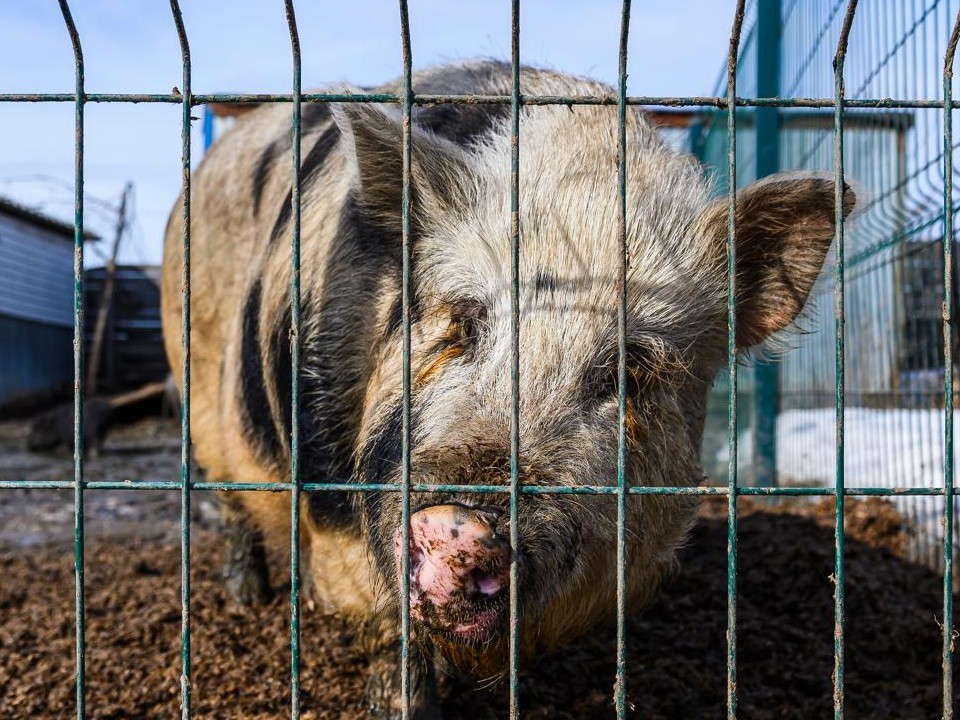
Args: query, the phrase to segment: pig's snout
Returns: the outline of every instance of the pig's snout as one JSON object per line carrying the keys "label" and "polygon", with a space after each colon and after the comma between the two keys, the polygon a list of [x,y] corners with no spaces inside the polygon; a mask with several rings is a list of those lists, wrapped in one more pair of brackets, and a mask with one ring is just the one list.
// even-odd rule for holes
{"label": "pig's snout", "polygon": [[[508,538],[496,531],[495,526],[500,512],[454,504],[427,507],[410,516],[410,600],[411,616],[428,627],[450,633],[465,640],[479,642],[487,639],[499,629],[503,621],[509,582],[510,548]],[[398,579],[402,577],[401,535],[397,532],[396,555]]]}

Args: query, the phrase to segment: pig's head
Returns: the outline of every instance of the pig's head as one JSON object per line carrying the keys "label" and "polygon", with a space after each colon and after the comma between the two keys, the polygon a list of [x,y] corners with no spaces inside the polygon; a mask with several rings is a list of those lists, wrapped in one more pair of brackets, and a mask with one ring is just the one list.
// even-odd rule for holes
{"label": "pig's head", "polygon": [[[519,397],[519,477],[528,486],[616,486],[618,474],[618,336],[619,270],[616,114],[611,108],[533,108],[522,117],[520,148]],[[411,464],[413,484],[509,486],[512,418],[510,140],[482,141],[465,149],[414,126],[411,158],[413,249]],[[707,390],[726,357],[727,201],[710,200],[708,185],[696,163],[662,146],[640,113],[630,113],[627,130],[627,253],[625,476],[628,486],[688,486],[704,479],[698,459]],[[497,676],[507,669],[510,548],[509,497],[506,493],[414,492],[411,498],[409,602],[415,626],[457,667],[480,676]],[[611,495],[526,493],[519,497],[517,564],[521,656],[526,657],[557,646],[613,615],[616,593],[616,499]],[[824,178],[777,176],[740,191],[737,206],[737,343],[746,350],[791,324],[801,311],[834,237],[834,183]],[[371,363],[357,458],[358,482],[400,482],[402,405],[399,267],[370,316],[384,331]],[[401,222],[401,123],[380,109],[355,106],[336,111],[356,173],[359,206],[399,247]],[[631,608],[645,600],[672,565],[693,517],[694,501],[684,496],[633,495],[626,508],[626,594]],[[362,494],[363,516],[373,560],[391,597],[399,598],[401,571],[401,501],[399,493]],[[852,210],[854,194],[846,192],[844,212]]]}

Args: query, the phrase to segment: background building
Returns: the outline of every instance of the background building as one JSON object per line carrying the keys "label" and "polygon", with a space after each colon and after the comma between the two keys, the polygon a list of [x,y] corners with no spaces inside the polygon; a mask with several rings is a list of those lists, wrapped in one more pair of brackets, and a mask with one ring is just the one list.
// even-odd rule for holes
{"label": "background building", "polygon": [[[4,199],[0,198],[0,404],[15,395],[53,389],[73,381],[73,279],[74,227]],[[96,235],[86,232],[86,241],[99,240]]]}

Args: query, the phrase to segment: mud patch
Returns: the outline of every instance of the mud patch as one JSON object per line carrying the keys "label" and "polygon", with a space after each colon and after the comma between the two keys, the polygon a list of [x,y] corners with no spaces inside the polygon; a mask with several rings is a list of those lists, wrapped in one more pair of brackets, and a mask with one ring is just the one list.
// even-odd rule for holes
{"label": "mud patch", "polygon": [[[777,507],[744,502],[739,535],[738,695],[741,718],[822,718],[832,713],[833,629],[833,538],[829,506],[792,502]],[[927,718],[940,716],[942,581],[933,572],[898,557],[898,541],[906,529],[875,499],[864,504],[849,500],[846,564],[847,718]],[[86,549],[87,707],[90,718],[174,717],[179,711],[180,625],[180,548],[164,531],[148,539],[136,534],[91,534]],[[726,678],[726,530],[721,505],[709,504],[683,555],[681,570],[646,611],[631,618],[628,625],[628,716],[641,718],[725,718]],[[289,713],[289,609],[284,587],[272,604],[252,609],[237,608],[227,600],[220,574],[219,535],[198,525],[192,536],[193,703],[196,718],[277,718]],[[0,552],[0,718],[63,717],[74,713],[74,586],[72,545],[59,542],[26,548],[8,546]],[[524,718],[611,718],[615,633],[606,628],[543,660],[521,675],[520,694]],[[302,634],[302,705],[304,718],[362,719],[363,662],[350,648],[352,632],[335,618],[304,610]],[[479,690],[459,680],[445,679],[444,717],[454,719],[506,717],[507,689]],[[176,512],[167,524],[176,530]]]}

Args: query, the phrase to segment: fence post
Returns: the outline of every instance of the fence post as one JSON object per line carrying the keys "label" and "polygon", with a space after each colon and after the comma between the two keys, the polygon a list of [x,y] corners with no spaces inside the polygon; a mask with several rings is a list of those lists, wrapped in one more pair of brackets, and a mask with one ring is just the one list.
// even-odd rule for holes
{"label": "fence post", "polygon": [[[779,400],[779,370],[776,361],[758,361],[753,370],[754,390],[752,399],[754,440],[753,461],[755,483],[759,486],[769,487],[777,485],[777,460],[776,423]],[[781,14],[781,0],[758,0],[757,35],[757,97],[776,97],[779,93]],[[756,111],[756,178],[761,178],[779,171],[779,109],[775,107],[757,107]]]}

